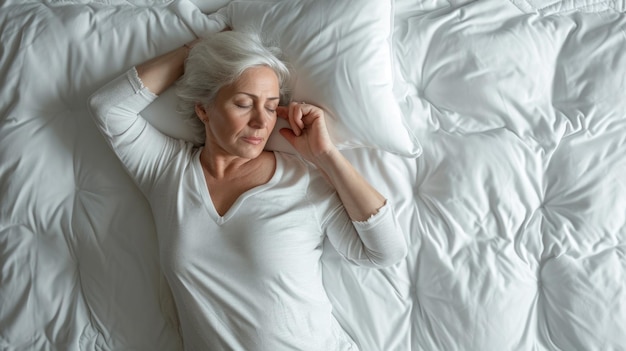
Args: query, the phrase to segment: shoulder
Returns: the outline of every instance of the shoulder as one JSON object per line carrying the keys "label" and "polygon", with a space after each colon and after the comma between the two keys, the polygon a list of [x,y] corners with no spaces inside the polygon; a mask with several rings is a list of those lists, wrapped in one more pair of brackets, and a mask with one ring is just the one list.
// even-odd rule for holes
{"label": "shoulder", "polygon": [[277,160],[277,166],[282,163],[284,170],[283,181],[297,181],[302,185],[308,199],[315,204],[333,197],[336,193],[334,188],[325,178],[321,171],[313,164],[307,161],[297,154],[293,154],[281,152],[275,152]]}
{"label": "shoulder", "polygon": [[172,149],[170,157],[166,160],[162,159],[163,166],[160,172],[158,173],[159,181],[167,183],[178,182],[178,179],[186,174],[193,174],[197,173],[197,166],[199,166],[199,155],[202,149],[189,142],[179,139],[172,139],[169,140],[169,148]]}
{"label": "shoulder", "polygon": [[282,171],[285,172],[285,176],[290,174],[294,176],[301,177],[305,177],[309,179],[318,175],[319,171],[314,165],[305,160],[300,156],[296,154],[287,153],[278,151],[273,151],[276,158],[276,164],[277,169],[282,168]]}

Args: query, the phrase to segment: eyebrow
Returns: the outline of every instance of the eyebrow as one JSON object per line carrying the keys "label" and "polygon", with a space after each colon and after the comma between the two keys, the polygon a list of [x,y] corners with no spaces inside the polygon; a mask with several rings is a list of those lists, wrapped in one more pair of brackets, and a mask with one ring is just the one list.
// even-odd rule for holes
{"label": "eyebrow", "polygon": [[[245,92],[236,92],[236,94],[243,94],[248,96],[253,97],[258,99],[259,97],[257,95]],[[281,98],[279,97],[271,97],[266,100],[278,100]]]}

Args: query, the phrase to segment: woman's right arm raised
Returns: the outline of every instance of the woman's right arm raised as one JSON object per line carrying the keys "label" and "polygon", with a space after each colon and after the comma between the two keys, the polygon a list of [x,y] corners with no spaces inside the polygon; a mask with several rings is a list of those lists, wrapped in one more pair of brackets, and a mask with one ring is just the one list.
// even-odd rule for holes
{"label": "woman's right arm raised", "polygon": [[157,94],[161,93],[174,83],[184,72],[184,62],[190,50],[186,45],[152,59],[133,68],[101,88],[89,98],[90,109],[97,126],[108,143],[134,180],[145,194],[149,192],[152,185],[161,172],[184,146],[184,142],[174,139],[163,134],[147,122],[139,113],[157,98]]}

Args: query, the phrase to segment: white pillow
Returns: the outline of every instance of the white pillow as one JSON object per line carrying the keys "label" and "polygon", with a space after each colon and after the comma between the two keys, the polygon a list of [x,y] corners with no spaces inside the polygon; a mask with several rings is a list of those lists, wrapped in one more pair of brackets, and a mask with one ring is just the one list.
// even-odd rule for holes
{"label": "white pillow", "polygon": [[[308,102],[323,107],[328,114],[328,125],[333,142],[341,149],[364,147],[380,149],[403,156],[416,157],[421,154],[421,147],[417,139],[405,125],[401,110],[393,94],[391,42],[393,12],[391,2],[380,0],[298,0],[277,2],[234,1],[208,17],[219,22],[223,22],[234,30],[256,30],[261,32],[263,37],[281,48],[295,75],[292,87],[292,100]],[[287,143],[271,139],[283,138],[277,134],[271,137],[267,147],[282,149],[277,143]]]}

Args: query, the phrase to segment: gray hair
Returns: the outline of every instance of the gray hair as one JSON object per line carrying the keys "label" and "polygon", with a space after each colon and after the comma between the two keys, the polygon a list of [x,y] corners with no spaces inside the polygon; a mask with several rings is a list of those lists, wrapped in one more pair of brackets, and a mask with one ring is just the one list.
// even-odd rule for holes
{"label": "gray hair", "polygon": [[191,50],[185,64],[185,74],[177,81],[176,92],[179,99],[178,111],[196,122],[195,105],[199,103],[205,106],[211,105],[214,101],[218,92],[221,88],[234,82],[243,74],[246,69],[258,66],[267,66],[275,72],[278,78],[281,97],[286,96],[286,84],[289,79],[290,73],[286,63],[280,59],[281,51],[278,47],[265,44],[258,34],[251,32],[224,31],[213,34],[199,41]]}

